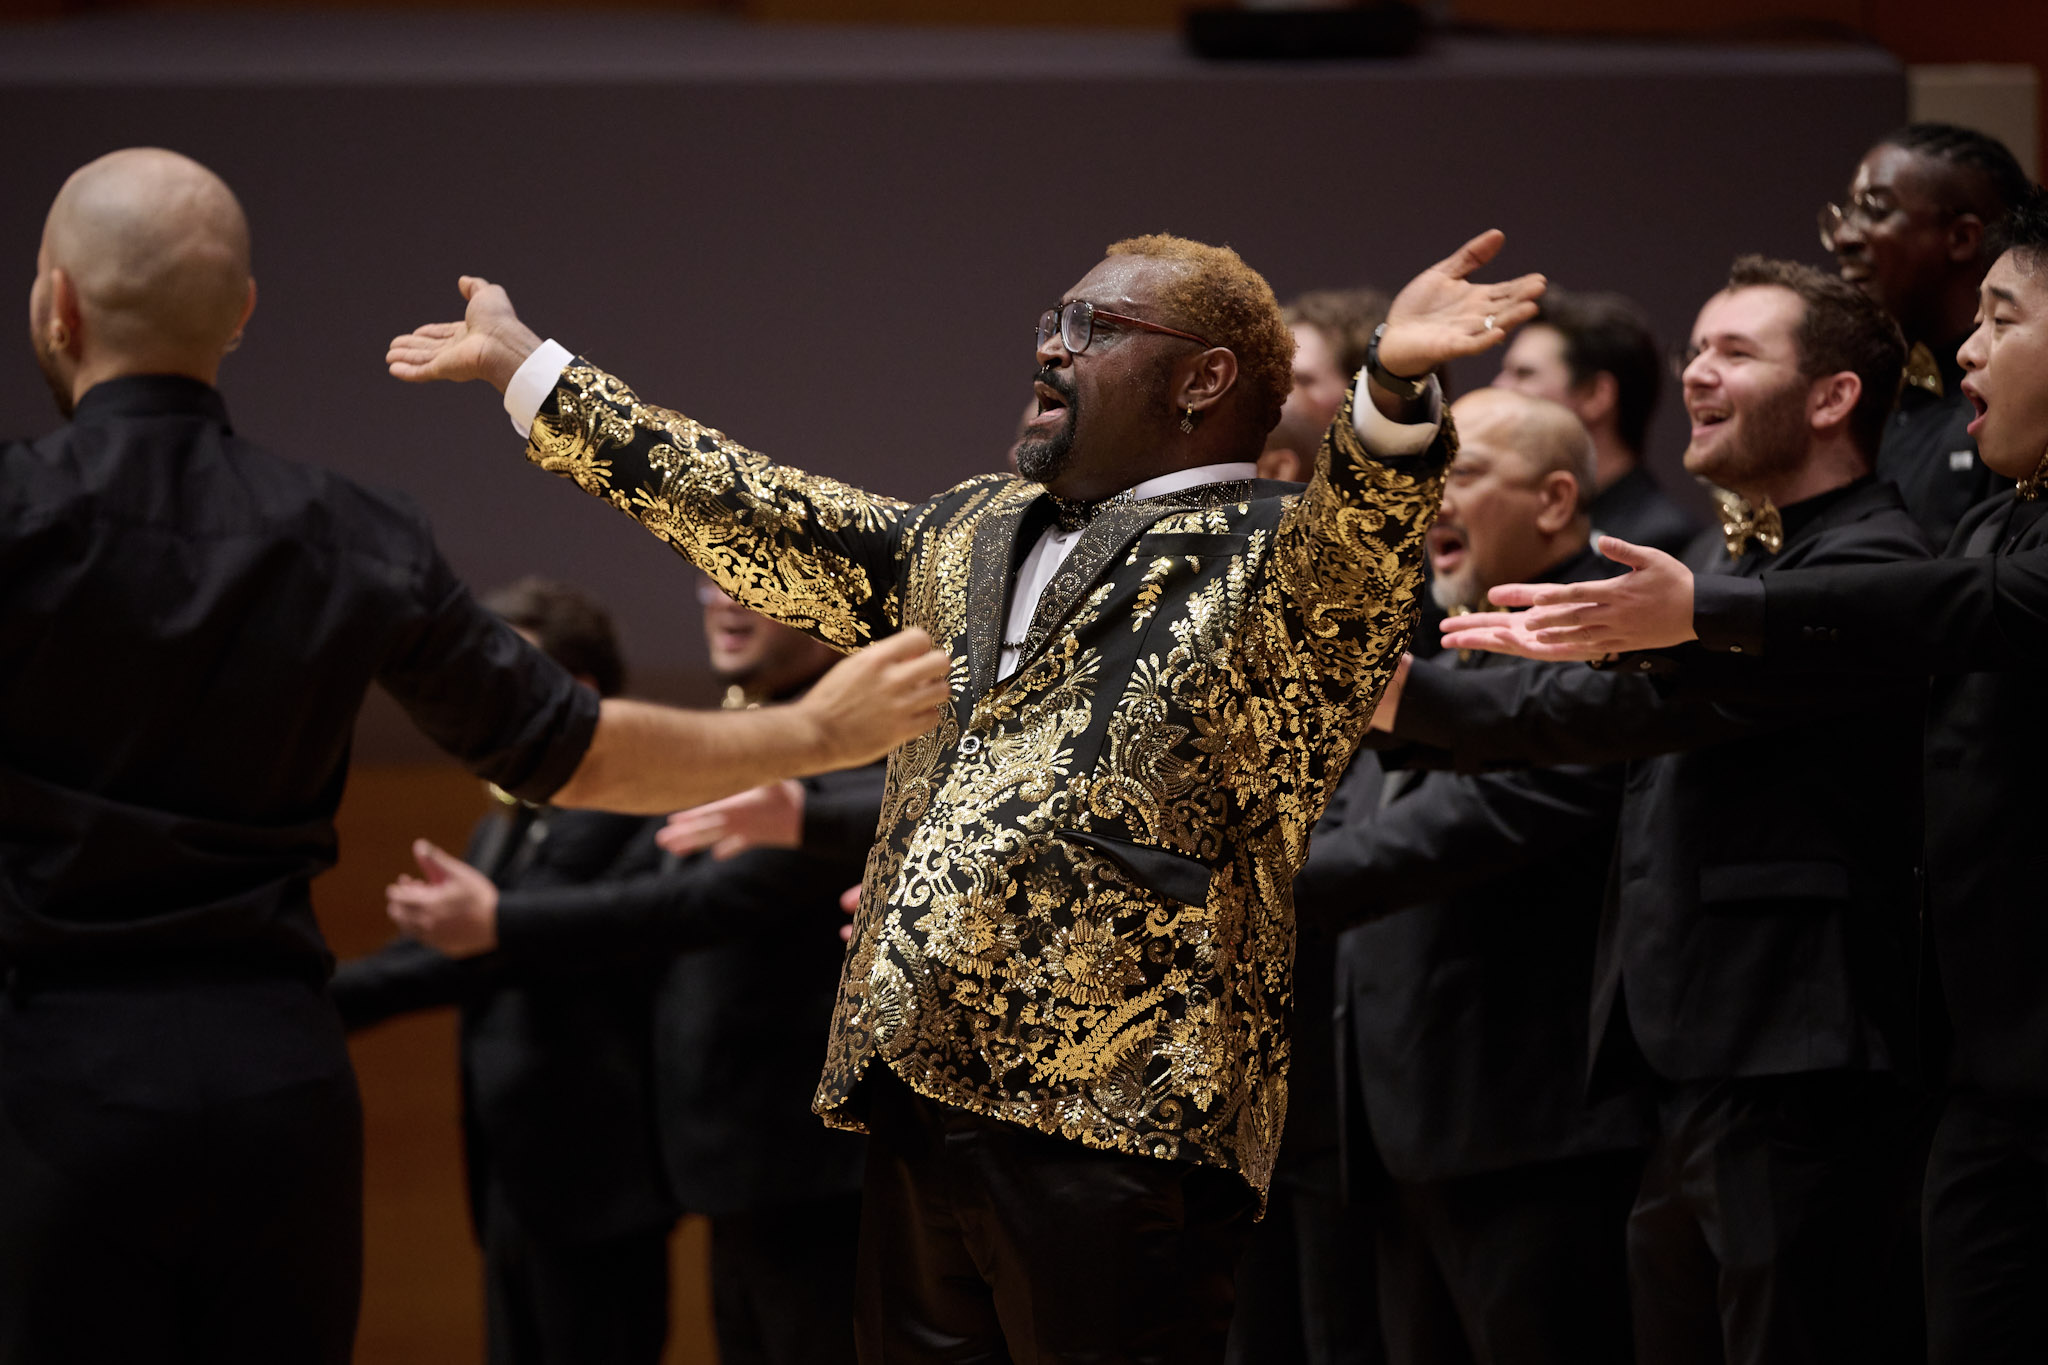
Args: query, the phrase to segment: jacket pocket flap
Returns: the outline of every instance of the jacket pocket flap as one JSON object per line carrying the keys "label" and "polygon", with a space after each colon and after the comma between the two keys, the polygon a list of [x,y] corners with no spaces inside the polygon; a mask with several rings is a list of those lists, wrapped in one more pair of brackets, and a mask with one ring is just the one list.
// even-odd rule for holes
{"label": "jacket pocket flap", "polygon": [[1700,899],[1703,904],[1772,899],[1817,899],[1846,900],[1850,894],[1850,878],[1846,866],[1830,862],[1782,861],[1705,866],[1700,870]]}
{"label": "jacket pocket flap", "polygon": [[1145,534],[1137,541],[1136,551],[1144,554],[1210,556],[1244,554],[1249,546],[1249,537],[1245,534],[1188,532]]}
{"label": "jacket pocket flap", "polygon": [[1066,842],[1090,848],[1111,860],[1142,887],[1190,906],[1201,906],[1207,902],[1211,868],[1197,860],[1182,854],[1104,835],[1062,830],[1055,836]]}

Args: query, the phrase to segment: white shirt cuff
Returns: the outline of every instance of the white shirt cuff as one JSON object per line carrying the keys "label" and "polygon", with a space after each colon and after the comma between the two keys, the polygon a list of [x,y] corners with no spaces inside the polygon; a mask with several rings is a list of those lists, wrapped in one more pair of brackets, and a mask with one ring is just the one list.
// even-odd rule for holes
{"label": "white shirt cuff", "polygon": [[522,440],[529,438],[532,426],[542,405],[558,383],[562,372],[573,359],[573,353],[550,338],[532,352],[514,374],[503,395],[505,409]]}
{"label": "white shirt cuff", "polygon": [[[1427,378],[1424,397],[1428,412],[1427,420],[1417,423],[1397,423],[1386,417],[1369,396],[1367,374],[1362,369],[1356,378],[1356,398],[1354,402],[1354,426],[1367,452],[1377,457],[1401,457],[1418,455],[1427,450],[1438,434],[1442,420],[1441,388],[1434,373]],[[508,407],[511,392],[508,388]]]}

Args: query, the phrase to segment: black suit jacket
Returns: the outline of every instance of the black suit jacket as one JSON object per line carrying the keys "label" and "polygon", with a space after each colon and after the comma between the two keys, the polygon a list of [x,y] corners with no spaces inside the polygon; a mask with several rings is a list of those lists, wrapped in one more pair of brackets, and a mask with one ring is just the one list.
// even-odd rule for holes
{"label": "black suit jacket", "polygon": [[[495,1178],[521,1224],[536,1237],[568,1243],[591,1241],[667,1224],[676,1212],[664,1184],[657,1142],[653,1047],[654,988],[665,962],[593,956],[557,959],[544,971],[524,970],[502,952],[457,961],[421,944],[400,940],[370,957],[340,965],[329,988],[348,1025],[358,1028],[409,1010],[460,1004],[464,1138],[473,1217],[482,1220],[487,1185]],[[523,809],[496,813],[480,822],[466,857],[501,886],[500,925],[525,901],[612,885],[656,870],[661,855],[651,836],[659,821],[597,812]]]}
{"label": "black suit jacket", "polygon": [[[1318,830],[1295,890],[1302,924],[1375,918],[1343,935],[1338,980],[1340,1047],[1351,1055],[1338,1084],[1358,1087],[1380,1158],[1391,1175],[1408,1180],[1442,1179],[1577,1154],[1638,1145],[1646,1137],[1646,1119],[1631,1096],[1587,1105],[1584,1074],[1593,948],[1620,807],[1619,765],[1559,767],[1481,774],[1393,771],[1382,782],[1374,754],[1361,752]],[[1543,582],[1607,577],[1615,567],[1587,551],[1554,566]],[[1510,661],[1480,654],[1460,665],[1451,655],[1424,668],[1512,669]]]}
{"label": "black suit jacket", "polygon": [[511,899],[501,906],[499,955],[515,973],[546,972],[554,962],[623,957],[665,964],[654,1007],[657,1102],[664,1169],[675,1198],[687,1210],[715,1214],[859,1189],[863,1146],[860,1136],[827,1128],[811,1109],[844,952],[838,895],[859,882],[880,814],[883,769],[877,766],[807,778],[804,846],[798,850],[755,850],[721,862],[703,853],[632,880]]}
{"label": "black suit jacket", "polygon": [[[1413,676],[1400,708],[1398,734],[1440,748],[1468,770],[1490,762],[1628,762],[1619,842],[1596,954],[1590,1064],[1597,1090],[1622,1081],[1640,1060],[1672,1081],[1903,1066],[1910,1061],[1920,685],[1911,679],[1854,685],[1788,672],[1737,701],[1689,691],[1629,669],[1503,669]],[[1755,547],[1714,574],[1753,579],[1768,566],[1839,565],[1926,558],[1928,544],[1891,487],[1866,479],[1785,509],[1786,541],[1776,557]]]}
{"label": "black suit jacket", "polygon": [[1982,503],[1963,519],[1944,559],[1920,565],[1772,573],[1751,584],[1701,584],[1699,632],[1705,645],[1744,651],[1721,665],[1754,676],[1759,654],[1773,666],[1933,674],[1924,756],[1927,916],[1954,1038],[1949,1073],[1957,1083],[2028,1102],[2048,1101],[2048,919],[2042,908],[2048,861],[2035,785],[2048,770],[2048,737],[2038,717],[2048,689],[2048,502],[2021,502],[2007,492]]}

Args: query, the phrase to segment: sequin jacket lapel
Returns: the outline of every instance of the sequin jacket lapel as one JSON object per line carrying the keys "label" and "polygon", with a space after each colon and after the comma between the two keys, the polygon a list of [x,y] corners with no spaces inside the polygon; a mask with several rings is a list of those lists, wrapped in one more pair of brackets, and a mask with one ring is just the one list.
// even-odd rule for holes
{"label": "sequin jacket lapel", "polygon": [[937,729],[892,756],[878,843],[871,854],[816,1105],[828,1122],[858,1127],[856,1086],[877,1060],[937,1100],[1103,1148],[1210,1163],[1266,1188],[1284,1124],[1294,926],[1290,888],[1312,827],[1356,745],[1415,618],[1422,537],[1434,516],[1454,438],[1449,428],[1424,457],[1383,463],[1366,455],[1342,412],[1305,492],[1257,498],[1246,485],[1218,486],[1212,505],[1130,504],[1098,515],[1043,599],[1017,673],[994,679],[1019,518],[1038,490],[1007,475],[980,476],[919,505],[895,502],[773,464],[683,415],[643,405],[624,384],[580,361],[568,368],[532,434],[528,457],[631,515],[749,607],[848,649],[908,625],[922,626],[954,654],[953,694]]}

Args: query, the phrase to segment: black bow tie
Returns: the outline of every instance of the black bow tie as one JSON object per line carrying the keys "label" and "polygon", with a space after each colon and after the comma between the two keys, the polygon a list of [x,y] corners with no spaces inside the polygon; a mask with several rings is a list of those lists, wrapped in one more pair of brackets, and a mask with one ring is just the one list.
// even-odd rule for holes
{"label": "black bow tie", "polygon": [[1094,501],[1078,501],[1063,499],[1056,495],[1046,494],[1054,511],[1056,528],[1062,533],[1072,534],[1082,530],[1103,510],[1112,506],[1130,503],[1133,499],[1129,489],[1107,498]]}

